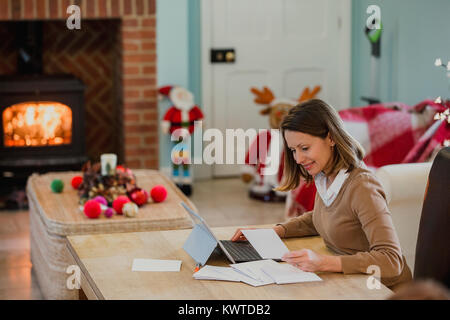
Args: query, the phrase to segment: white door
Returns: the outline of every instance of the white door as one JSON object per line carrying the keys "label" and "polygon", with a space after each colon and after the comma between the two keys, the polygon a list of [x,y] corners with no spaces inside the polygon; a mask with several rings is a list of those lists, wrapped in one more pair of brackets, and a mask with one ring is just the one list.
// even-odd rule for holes
{"label": "white door", "polygon": [[[259,114],[262,107],[253,102],[254,97],[249,88],[268,86],[277,98],[297,99],[305,86],[322,85],[322,90],[318,96],[339,109],[350,107],[350,60],[351,46],[350,16],[351,6],[349,0],[203,0],[202,8],[203,101],[207,127],[221,129],[225,138],[225,129],[269,128],[268,118]],[[236,62],[232,64],[210,64],[209,55],[211,49],[234,48],[236,55]],[[213,165],[212,176],[229,176],[239,174],[240,165]]]}

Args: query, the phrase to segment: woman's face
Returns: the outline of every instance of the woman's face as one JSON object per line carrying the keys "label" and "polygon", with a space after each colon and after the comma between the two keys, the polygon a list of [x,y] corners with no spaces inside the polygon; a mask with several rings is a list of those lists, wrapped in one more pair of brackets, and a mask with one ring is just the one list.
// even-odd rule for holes
{"label": "woman's face", "polygon": [[335,143],[331,139],[329,135],[324,139],[300,132],[287,130],[284,133],[284,137],[289,148],[297,164],[301,165],[312,177],[324,170],[332,162],[332,147]]}

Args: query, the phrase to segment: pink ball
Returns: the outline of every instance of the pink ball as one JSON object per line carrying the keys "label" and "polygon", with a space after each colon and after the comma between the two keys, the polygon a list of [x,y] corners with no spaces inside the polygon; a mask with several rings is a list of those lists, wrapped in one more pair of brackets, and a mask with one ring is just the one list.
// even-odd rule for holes
{"label": "pink ball", "polygon": [[106,206],[108,205],[107,200],[102,196],[95,196],[97,197],[93,198],[94,201],[98,201],[97,202]]}
{"label": "pink ball", "polygon": [[156,185],[151,189],[150,194],[154,202],[161,202],[165,200],[167,196],[167,192],[166,188],[162,185]]}
{"label": "pink ball", "polygon": [[114,214],[114,209],[112,208],[108,208],[104,211],[104,215],[108,218],[112,217]]}
{"label": "pink ball", "polygon": [[117,214],[123,215],[122,210],[124,204],[131,201],[127,196],[121,195],[123,196],[118,196],[113,202],[113,207]]}
{"label": "pink ball", "polygon": [[87,217],[92,218],[98,218],[101,213],[101,208],[100,204],[96,201],[92,200],[89,200],[85,203],[84,208],[84,212]]}

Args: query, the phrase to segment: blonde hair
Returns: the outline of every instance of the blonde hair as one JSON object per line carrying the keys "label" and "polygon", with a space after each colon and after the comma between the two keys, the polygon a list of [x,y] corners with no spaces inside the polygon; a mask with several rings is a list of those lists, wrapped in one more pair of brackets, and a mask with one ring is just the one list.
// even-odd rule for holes
{"label": "blonde hair", "polygon": [[330,139],[335,142],[330,169],[324,174],[329,175],[338,171],[344,168],[349,172],[359,165],[364,156],[364,150],[358,141],[355,140],[344,128],[343,123],[336,110],[320,99],[312,99],[297,105],[290,110],[281,123],[280,128],[283,139],[284,150],[285,154],[284,159],[284,166],[283,179],[280,186],[274,190],[283,191],[287,191],[296,188],[299,184],[301,176],[308,182],[312,182],[313,178],[301,165],[297,164],[289,147],[288,146],[284,136],[285,130],[301,132],[324,139],[330,134]]}

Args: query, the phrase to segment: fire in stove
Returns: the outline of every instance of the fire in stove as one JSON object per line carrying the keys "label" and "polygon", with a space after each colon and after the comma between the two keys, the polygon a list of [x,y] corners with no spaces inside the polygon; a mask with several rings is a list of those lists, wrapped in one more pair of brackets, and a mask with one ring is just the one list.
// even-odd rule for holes
{"label": "fire in stove", "polygon": [[13,105],[5,109],[2,116],[3,120],[4,147],[29,147],[50,146],[70,144],[72,139],[72,111],[68,106],[58,102],[25,102]]}

